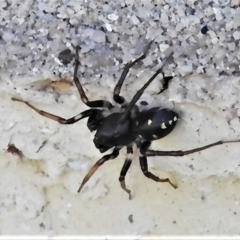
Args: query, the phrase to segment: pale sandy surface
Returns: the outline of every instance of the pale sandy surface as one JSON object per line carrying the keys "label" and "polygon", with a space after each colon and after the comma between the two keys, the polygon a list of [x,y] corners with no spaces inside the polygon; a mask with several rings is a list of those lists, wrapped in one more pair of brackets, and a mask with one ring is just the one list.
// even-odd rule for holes
{"label": "pale sandy surface", "polygon": [[[81,45],[81,68],[78,74],[85,73],[81,80],[90,99],[111,99],[114,86],[125,63],[141,54],[146,39],[156,38],[149,55],[142,65],[134,69],[126,82],[122,93],[129,100],[162,62],[157,58],[164,59],[170,46],[175,47],[174,62],[165,68],[166,73],[176,76],[165,93],[161,95],[155,95],[161,87],[160,77],[150,86],[142,98],[152,104],[173,108],[180,113],[181,118],[178,125],[172,134],[152,145],[153,149],[171,150],[188,149],[204,145],[222,139],[240,139],[239,68],[240,11],[238,7],[238,1],[222,1],[206,2],[184,1],[188,6],[179,1],[127,1],[121,4],[116,1],[65,1],[26,1],[18,6],[19,1],[8,1],[1,0],[0,23],[2,37],[0,41],[0,122],[0,172],[0,234],[5,235],[18,234],[31,235],[141,235],[203,235],[222,234],[233,235],[240,234],[240,209],[239,205],[240,193],[240,143],[221,146],[181,158],[163,157],[149,158],[149,169],[160,177],[170,177],[179,187],[176,191],[165,184],[157,184],[143,176],[139,167],[137,153],[126,180],[127,186],[133,191],[133,198],[130,202],[119,185],[118,178],[125,156],[125,151],[114,161],[106,163],[85,186],[81,194],[77,194],[78,187],[89,168],[102,156],[95,148],[92,140],[94,135],[87,129],[85,120],[71,126],[64,126],[38,115],[24,105],[10,100],[13,96],[22,98],[45,110],[63,117],[70,117],[87,108],[80,100],[75,86],[67,87],[64,92],[48,87],[48,80],[72,79],[72,62],[68,66],[58,65],[57,55],[71,43]],[[5,152],[9,143],[14,144],[25,155],[22,159]],[[210,30],[204,36],[200,30],[206,24]]]}

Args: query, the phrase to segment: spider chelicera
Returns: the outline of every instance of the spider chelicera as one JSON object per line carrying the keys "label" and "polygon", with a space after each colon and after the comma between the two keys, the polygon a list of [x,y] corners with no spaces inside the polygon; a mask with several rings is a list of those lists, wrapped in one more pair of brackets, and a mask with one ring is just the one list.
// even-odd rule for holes
{"label": "spider chelicera", "polygon": [[102,154],[113,147],[112,153],[105,155],[99,160],[95,164],[89,171],[83,180],[78,191],[79,193],[85,184],[102,164],[109,160],[115,159],[123,147],[127,147],[127,156],[121,171],[119,179],[122,189],[129,194],[129,199],[131,199],[131,191],[125,187],[125,177],[132,161],[131,155],[133,154],[133,145],[136,144],[141,154],[139,158],[141,170],[145,176],[157,182],[167,182],[174,188],[178,187],[167,178],[161,179],[148,171],[147,156],[182,156],[198,152],[211,147],[227,143],[240,142],[240,140],[226,141],[220,141],[198,148],[186,151],[157,151],[149,149],[152,141],[163,138],[169,134],[174,129],[179,118],[177,113],[169,109],[157,107],[151,108],[147,110],[140,111],[136,103],[142,95],[145,90],[156,77],[162,72],[164,79],[163,89],[159,92],[161,93],[168,89],[168,83],[174,77],[165,77],[162,70],[168,59],[165,62],[134,96],[128,104],[125,100],[124,97],[120,96],[121,87],[131,67],[145,58],[148,51],[151,45],[152,40],[148,45],[143,55],[133,61],[127,63],[115,87],[113,94],[113,98],[116,103],[120,105],[120,108],[116,108],[108,100],[103,100],[89,101],[77,76],[79,64],[79,47],[76,47],[74,74],[74,82],[79,92],[81,99],[90,109],[82,112],[72,118],[66,119],[38,109],[26,101],[16,98],[12,98],[13,101],[18,101],[24,103],[41,115],[56,121],[62,124],[73,124],[84,118],[88,118],[87,126],[90,131],[96,131],[93,142]]}

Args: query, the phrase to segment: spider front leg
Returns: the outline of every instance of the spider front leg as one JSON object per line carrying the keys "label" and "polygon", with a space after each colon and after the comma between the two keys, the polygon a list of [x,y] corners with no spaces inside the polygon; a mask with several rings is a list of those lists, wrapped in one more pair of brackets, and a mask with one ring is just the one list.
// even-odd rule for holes
{"label": "spider front leg", "polygon": [[13,97],[12,100],[15,101],[21,102],[25,104],[32,109],[41,115],[48,118],[58,122],[61,124],[73,124],[78,121],[84,118],[97,114],[100,110],[96,109],[90,109],[78,114],[75,116],[71,118],[67,119],[65,119],[56,115],[46,112],[35,107],[26,101],[16,98]]}
{"label": "spider front leg", "polygon": [[154,40],[150,41],[145,50],[143,55],[140,56],[140,57],[133,61],[127,63],[122,73],[120,78],[117,83],[114,90],[113,97],[114,101],[119,104],[123,106],[125,106],[127,104],[124,98],[125,97],[123,97],[119,95],[124,81],[125,81],[127,75],[130,69],[137,63],[146,58],[148,50],[149,50],[153,41]]}
{"label": "spider front leg", "polygon": [[76,49],[75,60],[74,75],[73,79],[76,86],[79,92],[81,99],[88,107],[93,108],[106,108],[111,109],[113,106],[109,101],[103,100],[89,101],[81,84],[77,76],[78,68],[80,63],[79,60],[79,46],[77,46]]}
{"label": "spider front leg", "polygon": [[123,190],[127,192],[129,195],[129,200],[131,200],[131,190],[127,189],[126,186],[125,181],[125,177],[131,165],[132,161],[131,157],[129,156],[133,154],[133,148],[131,147],[127,147],[127,156],[126,158],[120,174],[119,181],[121,186]]}
{"label": "spider front leg", "polygon": [[84,178],[78,190],[79,193],[83,187],[88,181],[97,170],[102,164],[109,160],[115,159],[119,154],[119,151],[122,149],[118,147],[115,147],[112,153],[104,156],[99,160],[97,161],[93,167],[92,167]]}
{"label": "spider front leg", "polygon": [[152,76],[137,92],[127,106],[125,111],[120,120],[120,123],[124,123],[127,119],[130,114],[130,113],[132,109],[135,105],[136,103],[140,98],[146,89],[161,72],[162,74],[162,70],[165,65],[172,56],[173,54],[173,52],[170,53],[172,54],[170,54],[162,65]]}

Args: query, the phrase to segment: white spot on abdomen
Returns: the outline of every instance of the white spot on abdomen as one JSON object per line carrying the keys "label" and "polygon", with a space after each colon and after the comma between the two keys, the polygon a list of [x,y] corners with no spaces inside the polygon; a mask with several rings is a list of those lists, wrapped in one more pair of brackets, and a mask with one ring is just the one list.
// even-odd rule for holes
{"label": "white spot on abdomen", "polygon": [[173,120],[176,121],[179,119],[175,116]]}
{"label": "white spot on abdomen", "polygon": [[152,121],[152,120],[149,119],[148,121],[148,125],[151,125]]}
{"label": "white spot on abdomen", "polygon": [[163,124],[162,122],[161,127],[162,129],[166,129],[167,128],[164,122]]}

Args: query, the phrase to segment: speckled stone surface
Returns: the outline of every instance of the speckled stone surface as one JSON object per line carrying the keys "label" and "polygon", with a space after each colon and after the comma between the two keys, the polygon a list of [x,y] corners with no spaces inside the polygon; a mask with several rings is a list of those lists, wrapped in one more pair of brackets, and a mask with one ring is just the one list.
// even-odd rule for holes
{"label": "speckled stone surface", "polygon": [[[141,101],[147,101],[150,106],[159,106],[171,108],[180,114],[180,120],[176,128],[169,136],[153,143],[151,149],[172,150],[189,149],[205,145],[220,140],[240,139],[239,102],[240,76],[239,72],[240,9],[238,0],[200,1],[131,1],[107,1],[45,0],[9,1],[1,0],[0,5],[0,123],[0,206],[0,235],[77,235],[106,236],[135,235],[139,236],[188,235],[240,235],[240,221],[239,193],[240,185],[240,143],[219,146],[202,152],[180,158],[166,157],[149,158],[149,170],[162,178],[169,177],[179,188],[175,190],[166,184],[156,183],[146,178],[140,170],[137,150],[130,170],[126,178],[127,187],[132,190],[133,198],[130,202],[127,195],[119,186],[118,177],[126,155],[124,149],[116,160],[107,162],[95,174],[78,195],[77,190],[83,178],[91,166],[102,156],[92,142],[94,134],[86,128],[86,119],[70,126],[62,125],[39,115],[23,104],[11,101],[11,97],[17,97],[31,102],[34,106],[65,118],[71,117],[88,108],[81,102],[77,90],[72,81],[73,71],[73,46],[81,46],[80,59],[81,64],[78,75],[89,99],[105,99],[112,100],[112,92],[125,64],[141,55],[146,44],[152,39],[154,40],[148,55],[140,64],[132,69],[122,89],[122,94],[128,101],[159,67],[170,52],[174,51],[172,59],[164,68],[165,74],[174,76],[167,91],[162,94],[157,95],[162,86],[161,75],[153,82],[142,96]],[[21,152],[21,156],[6,150],[11,143]]]}

